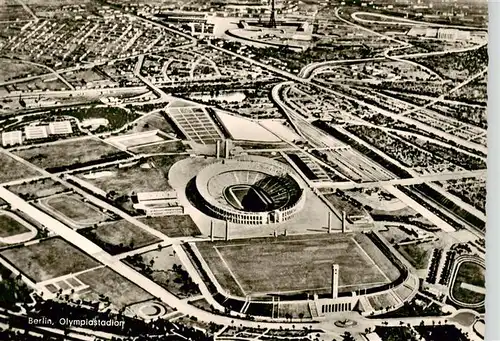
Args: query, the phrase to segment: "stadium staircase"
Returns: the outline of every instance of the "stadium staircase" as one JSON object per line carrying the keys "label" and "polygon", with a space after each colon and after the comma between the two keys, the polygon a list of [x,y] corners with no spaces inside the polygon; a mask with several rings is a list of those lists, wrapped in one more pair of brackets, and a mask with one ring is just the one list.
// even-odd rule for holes
{"label": "stadium staircase", "polygon": [[361,314],[366,316],[369,315],[372,311],[373,313],[374,309],[371,305],[366,296],[361,296],[359,300],[360,311],[363,313]]}
{"label": "stadium staircase", "polygon": [[244,304],[241,309],[240,313],[241,313],[245,314],[249,306],[250,302],[250,301],[249,297],[246,297],[246,300]]}
{"label": "stadium staircase", "polygon": [[318,317],[319,316],[318,312],[317,307],[314,301],[308,301],[309,308],[312,320]]}
{"label": "stadium staircase", "polygon": [[397,306],[402,305],[404,302],[402,298],[393,290],[395,289],[392,289],[388,291],[388,292],[393,299],[395,301]]}

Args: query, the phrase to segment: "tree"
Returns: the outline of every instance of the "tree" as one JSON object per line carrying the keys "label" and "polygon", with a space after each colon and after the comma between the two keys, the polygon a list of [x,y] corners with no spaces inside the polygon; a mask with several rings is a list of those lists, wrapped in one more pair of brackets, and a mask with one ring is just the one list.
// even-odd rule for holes
{"label": "tree", "polygon": [[303,316],[304,318],[304,313],[302,312],[301,311],[298,315],[299,318],[302,323]]}
{"label": "tree", "polygon": [[342,335],[343,341],[355,341],[355,339],[350,332],[347,331]]}

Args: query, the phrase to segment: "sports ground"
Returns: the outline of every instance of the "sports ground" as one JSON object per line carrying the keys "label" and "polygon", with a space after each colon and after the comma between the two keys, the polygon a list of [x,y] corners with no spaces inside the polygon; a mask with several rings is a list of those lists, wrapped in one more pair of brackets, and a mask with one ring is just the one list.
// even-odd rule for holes
{"label": "sports ground", "polygon": [[61,238],[57,237],[44,240],[40,242],[26,246],[13,248],[2,251],[0,255],[6,259],[24,274],[35,282],[40,282],[72,273],[76,273],[96,267],[100,265],[99,263]]}
{"label": "sports ground", "polygon": [[315,235],[306,235],[290,237],[248,239],[225,242],[205,242],[196,244],[205,261],[219,283],[227,292],[239,296],[257,296],[273,293],[290,294],[303,292],[314,293],[329,293],[331,289],[331,268],[334,263],[339,265],[339,292],[346,292],[381,285],[393,281],[399,276],[399,272],[389,260],[364,234],[351,234]]}
{"label": "sports ground", "polygon": [[465,305],[479,305],[484,304],[485,296],[485,270],[483,266],[473,261],[464,261],[459,264],[455,275],[451,293],[454,300]]}
{"label": "sports ground", "polygon": [[31,231],[19,221],[12,217],[0,211],[0,238],[10,237],[11,236]]}

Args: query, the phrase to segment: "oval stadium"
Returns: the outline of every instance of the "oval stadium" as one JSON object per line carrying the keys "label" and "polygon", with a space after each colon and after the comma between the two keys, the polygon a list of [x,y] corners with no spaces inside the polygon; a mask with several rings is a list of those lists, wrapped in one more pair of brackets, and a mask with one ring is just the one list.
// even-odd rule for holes
{"label": "oval stadium", "polygon": [[303,207],[305,200],[304,189],[298,180],[285,165],[268,158],[255,156],[247,156],[243,158],[221,160],[207,166],[198,173],[195,180],[195,187],[204,211],[216,218],[226,220],[233,223],[255,225],[278,223],[288,220]]}

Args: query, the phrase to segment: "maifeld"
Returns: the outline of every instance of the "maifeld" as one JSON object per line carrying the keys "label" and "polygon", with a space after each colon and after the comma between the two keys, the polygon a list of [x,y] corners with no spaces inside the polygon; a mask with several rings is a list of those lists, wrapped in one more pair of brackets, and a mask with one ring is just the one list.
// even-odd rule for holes
{"label": "maifeld", "polygon": [[116,326],[123,327],[124,323],[124,321],[109,320],[87,319],[78,319],[60,318],[59,320],[59,324],[63,326],[67,325],[72,326],[78,326],[82,327],[89,326]]}

